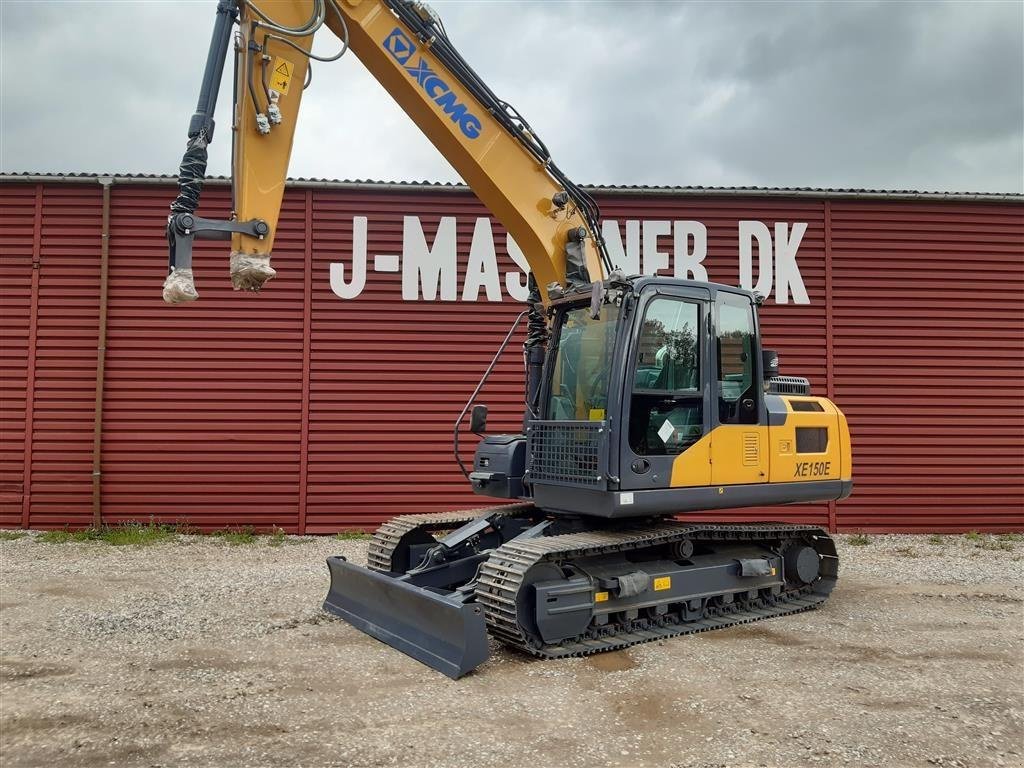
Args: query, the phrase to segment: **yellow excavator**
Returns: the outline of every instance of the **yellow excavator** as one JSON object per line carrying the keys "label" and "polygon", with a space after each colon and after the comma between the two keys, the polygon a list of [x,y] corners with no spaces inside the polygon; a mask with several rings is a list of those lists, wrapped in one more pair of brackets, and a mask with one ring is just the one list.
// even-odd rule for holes
{"label": "yellow excavator", "polygon": [[[837,579],[838,561],[833,540],[819,527],[783,523],[713,524],[686,520],[693,511],[844,499],[852,489],[851,441],[845,417],[831,401],[811,395],[807,379],[779,375],[777,353],[762,349],[756,310],[763,297],[729,286],[663,277],[625,275],[612,264],[601,236],[599,208],[591,196],[562,173],[537,134],[510,104],[497,97],[457,52],[436,12],[419,0],[220,0],[197,110],[193,116],[168,224],[169,270],[163,297],[172,304],[197,299],[191,261],[194,238],[231,240],[230,276],[237,290],[258,290],[275,274],[270,262],[300,101],[310,77],[310,60],[331,61],[350,49],[431,141],[514,238],[530,266],[530,298],[455,424],[455,457],[475,492],[503,503],[478,510],[402,516],[383,524],[370,541],[367,567],[329,557],[330,586],[324,609],[454,679],[479,666],[489,655],[488,635],[537,658],[576,656],[812,609],[826,600]],[[232,169],[233,213],[227,221],[197,216],[219,85],[232,41],[235,66]],[[523,431],[519,434],[486,434],[486,407],[474,401],[520,322],[526,323]],[[472,467],[463,467],[458,448],[459,430],[468,414],[471,432],[480,437]],[[311,53],[313,35],[324,25],[339,39],[341,51],[327,58]]]}

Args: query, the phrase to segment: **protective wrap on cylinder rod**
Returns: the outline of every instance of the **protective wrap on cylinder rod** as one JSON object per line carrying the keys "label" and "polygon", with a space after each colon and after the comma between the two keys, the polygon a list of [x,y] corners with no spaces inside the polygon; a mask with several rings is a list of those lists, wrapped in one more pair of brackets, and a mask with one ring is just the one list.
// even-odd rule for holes
{"label": "protective wrap on cylinder rod", "polygon": [[531,274],[528,281],[529,292],[528,297],[527,333],[524,345],[524,353],[526,366],[526,412],[524,412],[524,430],[529,420],[538,416],[538,403],[542,380],[544,362],[549,332],[544,314],[540,308],[541,296],[535,277]]}
{"label": "protective wrap on cylinder rod", "polygon": [[524,345],[525,350],[533,347],[546,345],[549,334],[547,323],[543,313],[538,307],[542,300],[538,285],[533,274],[530,274],[528,281],[529,294],[527,300],[529,307],[529,313],[527,319],[527,333]]}
{"label": "protective wrap on cylinder rod", "polygon": [[194,213],[198,207],[208,162],[207,142],[205,132],[201,131],[198,135],[189,139],[179,170],[178,186],[179,190],[178,194],[169,207],[173,213]]}

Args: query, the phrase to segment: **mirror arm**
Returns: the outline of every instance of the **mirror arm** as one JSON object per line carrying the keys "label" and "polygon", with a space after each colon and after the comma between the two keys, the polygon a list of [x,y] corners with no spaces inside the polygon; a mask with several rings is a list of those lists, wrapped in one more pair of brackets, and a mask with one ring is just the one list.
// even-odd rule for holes
{"label": "mirror arm", "polygon": [[465,478],[469,480],[470,474],[461,458],[459,451],[459,432],[461,424],[467,413],[473,405],[476,398],[495,367],[502,353],[507,346],[520,322],[528,314],[529,310],[524,310],[515,318],[504,339],[499,346],[489,365],[456,420],[453,429],[453,450],[456,461]]}

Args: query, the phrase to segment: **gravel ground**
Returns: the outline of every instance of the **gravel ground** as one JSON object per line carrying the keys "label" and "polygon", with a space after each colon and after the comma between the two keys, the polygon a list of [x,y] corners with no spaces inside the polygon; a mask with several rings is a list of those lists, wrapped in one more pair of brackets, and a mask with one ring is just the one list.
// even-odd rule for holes
{"label": "gravel ground", "polygon": [[327,583],[324,556],[337,553],[365,563],[365,542],[305,537],[238,547],[198,536],[149,547],[115,547],[102,543],[46,544],[29,538],[0,542],[0,758],[4,766],[296,766],[753,766],[853,765],[942,766],[1024,766],[1024,543],[948,536],[940,545],[920,536],[886,536],[859,547],[840,536],[840,584],[824,608],[796,616],[660,642],[584,659],[541,662],[495,647],[492,659],[461,681],[451,681],[319,611]]}

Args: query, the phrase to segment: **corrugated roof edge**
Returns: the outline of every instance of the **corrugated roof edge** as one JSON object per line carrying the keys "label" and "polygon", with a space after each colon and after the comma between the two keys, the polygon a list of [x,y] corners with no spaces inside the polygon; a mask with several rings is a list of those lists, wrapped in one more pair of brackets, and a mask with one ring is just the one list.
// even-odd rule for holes
{"label": "corrugated roof edge", "polygon": [[[950,201],[1024,202],[1024,193],[952,192],[801,187],[797,188],[773,187],[660,186],[622,185],[583,185],[588,190],[595,193],[611,193],[635,196],[725,196],[842,198]],[[322,188],[388,191],[440,191],[462,193],[471,192],[466,185],[448,182],[355,180],[338,180],[307,178],[288,179],[287,185],[300,188]],[[0,174],[0,183],[19,182],[70,183],[107,179],[119,184],[174,184],[177,180],[177,176],[154,174],[50,173],[12,172]],[[217,185],[230,182],[224,175],[206,178],[206,183]]]}

